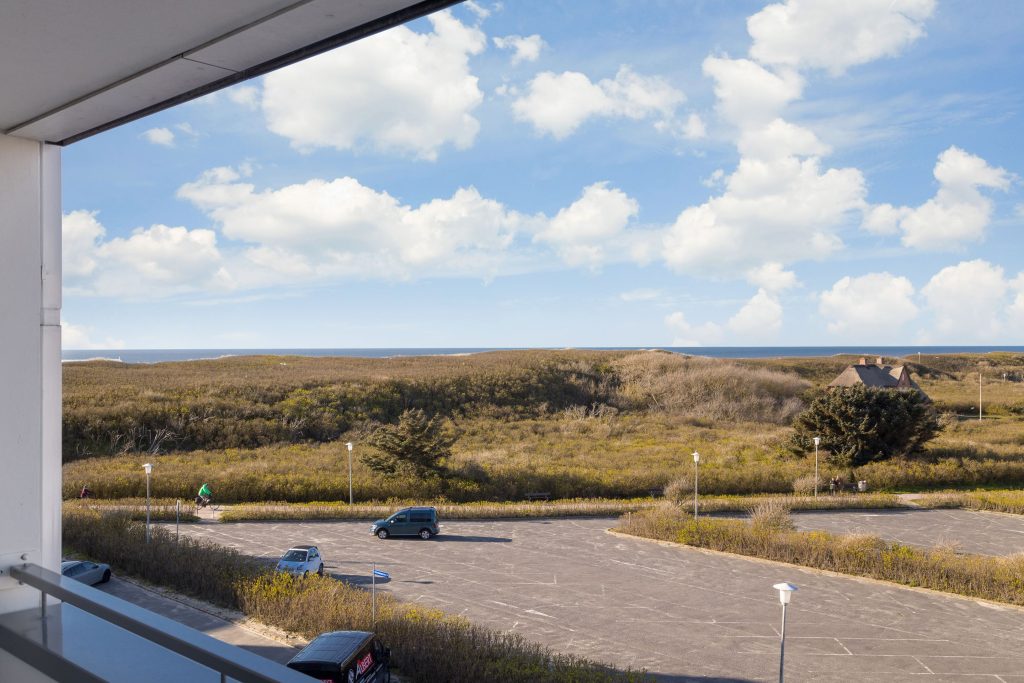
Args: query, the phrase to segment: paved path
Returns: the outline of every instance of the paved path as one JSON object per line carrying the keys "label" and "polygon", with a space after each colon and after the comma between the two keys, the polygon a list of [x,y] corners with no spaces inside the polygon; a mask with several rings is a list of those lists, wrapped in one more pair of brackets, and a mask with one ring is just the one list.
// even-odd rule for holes
{"label": "paved path", "polygon": [[605,532],[613,519],[539,520],[446,523],[437,540],[379,540],[370,536],[367,522],[192,524],[182,530],[269,559],[277,558],[290,544],[317,543],[322,549],[332,576],[366,585],[371,561],[392,574],[391,581],[379,587],[402,599],[442,608],[495,628],[514,631],[562,652],[579,654],[615,665],[646,668],[666,681],[715,680],[769,681],[777,679],[779,606],[772,584],[788,580],[798,585],[787,628],[787,675],[789,681],[1024,681],[1024,611],[790,567],[610,535]]}
{"label": "paved path", "polygon": [[1024,515],[1010,515],[954,509],[948,510],[908,509],[904,510],[832,511],[799,512],[792,515],[800,530],[816,529],[837,533],[864,533],[912,545],[931,546],[952,542],[961,552],[996,555],[1006,555],[1024,552]]}
{"label": "paved path", "polygon": [[148,589],[142,587],[134,583],[113,577],[107,584],[98,584],[96,588],[178,622],[205,633],[219,640],[242,647],[259,655],[283,664],[296,654],[298,649],[262,635],[251,629]]}

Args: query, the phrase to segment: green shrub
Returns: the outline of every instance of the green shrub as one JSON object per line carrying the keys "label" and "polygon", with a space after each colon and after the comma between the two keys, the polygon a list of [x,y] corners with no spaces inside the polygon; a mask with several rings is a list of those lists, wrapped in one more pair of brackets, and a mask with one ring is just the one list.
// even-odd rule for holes
{"label": "green shrub", "polygon": [[430,418],[422,409],[405,410],[395,425],[381,425],[371,433],[368,443],[375,448],[362,456],[361,460],[372,470],[387,475],[408,473],[419,478],[438,475],[444,472],[444,463],[450,456],[454,440],[438,414]]}
{"label": "green shrub", "polygon": [[795,418],[794,449],[802,453],[813,449],[813,437],[820,437],[826,452],[825,457],[828,462],[841,467],[859,466],[875,461],[920,454],[925,444],[936,436],[939,430],[938,418],[933,408],[921,394],[914,390],[891,390],[858,385],[849,387],[836,387],[827,389],[812,402],[808,409]]}

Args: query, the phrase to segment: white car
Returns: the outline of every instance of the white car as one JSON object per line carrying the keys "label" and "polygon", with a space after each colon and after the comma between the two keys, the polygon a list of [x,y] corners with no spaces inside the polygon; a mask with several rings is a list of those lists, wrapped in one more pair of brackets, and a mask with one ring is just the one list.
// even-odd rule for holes
{"label": "white car", "polygon": [[277,564],[276,570],[299,576],[307,576],[313,572],[323,577],[324,569],[323,559],[317,547],[312,545],[297,545],[288,550]]}
{"label": "white car", "polygon": [[111,571],[109,565],[100,563],[95,563],[87,561],[63,561],[61,564],[61,572],[63,576],[74,579],[89,585],[108,582],[111,576]]}

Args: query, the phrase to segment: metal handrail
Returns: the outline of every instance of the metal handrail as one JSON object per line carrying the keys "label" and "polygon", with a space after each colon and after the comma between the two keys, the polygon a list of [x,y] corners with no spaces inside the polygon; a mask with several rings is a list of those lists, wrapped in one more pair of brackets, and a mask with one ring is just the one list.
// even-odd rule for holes
{"label": "metal handrail", "polygon": [[225,643],[170,619],[37,565],[30,563],[11,567],[11,577],[41,591],[44,619],[46,596],[51,595],[62,601],[220,673],[222,682],[228,677],[243,683],[309,683],[311,679],[306,675],[238,647]]}

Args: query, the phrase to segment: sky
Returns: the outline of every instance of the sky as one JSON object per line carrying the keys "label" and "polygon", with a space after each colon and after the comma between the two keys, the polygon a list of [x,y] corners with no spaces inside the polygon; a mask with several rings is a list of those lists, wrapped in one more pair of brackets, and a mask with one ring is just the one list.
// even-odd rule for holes
{"label": "sky", "polygon": [[1024,8],[1018,0],[789,0],[777,3],[698,0],[476,0],[71,145],[63,151],[64,345],[67,349],[664,346],[1019,344],[1024,337]]}

